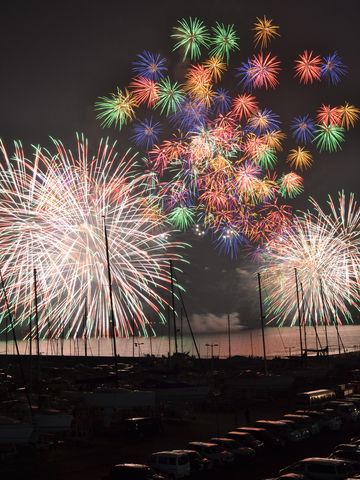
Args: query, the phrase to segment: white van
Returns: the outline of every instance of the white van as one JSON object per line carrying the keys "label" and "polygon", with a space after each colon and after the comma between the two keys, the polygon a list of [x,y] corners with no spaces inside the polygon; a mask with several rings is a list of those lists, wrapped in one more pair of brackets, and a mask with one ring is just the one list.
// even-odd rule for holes
{"label": "white van", "polygon": [[185,453],[174,451],[163,451],[161,452],[157,452],[152,454],[149,460],[149,465],[155,469],[162,472],[169,474],[172,478],[176,479],[180,479],[186,477],[190,475],[190,463],[189,456]]}
{"label": "white van", "polygon": [[329,458],[319,458],[316,457],[304,459],[283,469],[279,472],[281,475],[289,473],[297,473],[305,475],[308,478],[312,480],[343,480],[349,477],[356,472],[354,462],[349,462],[344,460]]}

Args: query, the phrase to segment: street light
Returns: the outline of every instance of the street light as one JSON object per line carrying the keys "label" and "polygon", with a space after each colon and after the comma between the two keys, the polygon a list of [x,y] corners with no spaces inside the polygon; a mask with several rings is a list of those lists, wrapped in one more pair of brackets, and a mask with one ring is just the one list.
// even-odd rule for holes
{"label": "street light", "polygon": [[138,348],[138,354],[139,358],[141,356],[140,352],[141,348],[141,345],[144,345],[144,342],[138,342],[133,344],[135,345],[133,346],[137,346]]}
{"label": "street light", "polygon": [[207,346],[205,347],[210,347],[211,349],[211,357],[213,360],[214,356],[214,347],[218,347],[219,345],[217,343],[207,344],[209,343],[205,344]]}

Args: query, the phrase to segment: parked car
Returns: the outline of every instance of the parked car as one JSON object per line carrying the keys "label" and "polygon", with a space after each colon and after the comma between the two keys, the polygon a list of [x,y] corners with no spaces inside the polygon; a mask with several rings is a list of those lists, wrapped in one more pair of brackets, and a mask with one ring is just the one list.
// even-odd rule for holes
{"label": "parked car", "polygon": [[298,410],[294,413],[302,415],[306,415],[316,421],[321,432],[323,429],[336,430],[340,430],[342,422],[339,416],[338,421],[323,411],[309,410]]}
{"label": "parked car", "polygon": [[356,450],[337,450],[330,455],[329,454],[329,458],[337,458],[345,460],[353,461],[358,462],[358,466],[360,467],[360,451]]}
{"label": "parked car", "polygon": [[311,435],[315,435],[319,433],[320,433],[320,428],[319,424],[316,420],[305,414],[300,414],[297,413],[293,414],[285,414],[284,417],[286,419],[293,420],[300,425],[310,430]]}
{"label": "parked car", "polygon": [[180,452],[172,451],[162,451],[160,452],[156,452],[151,455],[149,461],[149,465],[160,472],[164,472],[168,474],[173,478],[178,479],[186,477],[190,475],[191,468],[190,467],[190,460],[188,455],[184,453]]}
{"label": "parked car", "polygon": [[263,442],[265,446],[278,447],[282,447],[285,445],[285,441],[280,437],[269,430],[264,428],[254,427],[240,427],[235,430],[238,431],[243,431],[251,434],[257,439]]}
{"label": "parked car", "polygon": [[340,415],[332,408],[324,408],[320,411],[324,413],[331,419],[331,423],[332,427],[329,427],[333,430],[340,430],[343,424],[343,421]]}
{"label": "parked car", "polygon": [[350,422],[357,421],[359,416],[359,411],[357,407],[353,404],[349,402],[339,401],[331,401],[326,404],[326,406],[334,409],[342,419],[342,420],[346,422]]}
{"label": "parked car", "polygon": [[334,451],[342,450],[345,451],[359,451],[360,453],[360,446],[357,444],[339,444],[335,446]]}
{"label": "parked car", "polygon": [[311,480],[343,480],[356,472],[356,464],[344,460],[338,459],[323,458],[317,457],[313,457],[311,458],[307,458],[293,464],[280,470],[279,474],[294,473],[303,474]]}
{"label": "parked car", "polygon": [[103,480],[165,480],[169,478],[167,477],[155,472],[156,471],[147,465],[139,464],[118,464],[113,466],[111,470],[107,476],[105,476]]}
{"label": "parked car", "polygon": [[300,433],[288,424],[282,421],[276,420],[278,421],[266,420],[259,420],[254,423],[259,427],[267,429],[268,430],[279,436],[287,443],[297,442],[302,439]]}
{"label": "parked car", "polygon": [[217,444],[209,442],[189,442],[188,447],[193,450],[197,451],[200,455],[208,459],[213,462],[214,466],[224,465],[228,465],[234,463],[234,455],[231,453],[225,450]]}
{"label": "parked car", "polygon": [[310,428],[305,427],[301,422],[284,418],[283,417],[282,421],[287,424],[291,426],[293,429],[299,433],[301,440],[306,440],[310,438],[311,437],[311,433],[309,429]]}
{"label": "parked car", "polygon": [[213,465],[212,466],[212,461],[200,455],[197,451],[193,450],[185,449],[187,450],[173,450],[176,452],[187,454],[189,457],[191,474],[193,473],[197,473],[201,471],[206,471],[211,469]]}
{"label": "parked car", "polygon": [[271,478],[266,480],[308,480],[308,477],[305,476],[301,474],[292,473],[288,473],[280,476]]}
{"label": "parked car", "polygon": [[258,453],[264,449],[264,444],[262,441],[258,440],[251,434],[247,432],[242,431],[238,431],[237,429],[234,431],[228,432],[226,436],[230,438],[232,438],[237,441],[241,444],[249,447],[252,448]]}
{"label": "parked car", "polygon": [[229,438],[221,438],[215,437],[210,439],[211,442],[216,444],[233,454],[235,458],[235,461],[239,462],[250,461],[254,459],[255,455],[255,451],[253,448],[241,446],[236,440]]}

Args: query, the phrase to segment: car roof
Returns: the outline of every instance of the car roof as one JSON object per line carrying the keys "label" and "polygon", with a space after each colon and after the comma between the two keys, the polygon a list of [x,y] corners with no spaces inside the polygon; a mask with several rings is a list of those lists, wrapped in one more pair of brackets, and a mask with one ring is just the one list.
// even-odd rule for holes
{"label": "car roof", "polygon": [[179,451],[174,450],[170,451],[163,451],[155,452],[151,455],[162,455],[177,456],[183,454]]}
{"label": "car roof", "polygon": [[212,437],[210,440],[216,443],[218,441],[224,442],[222,441],[229,442],[235,442],[235,440],[225,437]]}
{"label": "car roof", "polygon": [[142,464],[128,463],[124,463],[122,464],[117,464],[112,467],[115,468],[134,468],[132,469],[139,468],[147,468],[145,469],[151,468],[147,465]]}
{"label": "car roof", "polygon": [[194,441],[193,442],[189,442],[189,445],[206,446],[208,447],[213,446],[218,446],[214,443],[208,442]]}
{"label": "car roof", "polygon": [[349,463],[353,463],[349,461],[349,462],[342,459],[329,458],[317,457],[311,457],[303,459],[295,463],[305,463],[305,462],[309,463],[311,462],[322,463],[339,464]]}
{"label": "car roof", "polygon": [[256,431],[260,432],[262,431],[266,431],[266,429],[265,428],[257,427],[239,427],[238,426],[237,431],[243,431],[241,430],[248,431],[252,431],[250,432],[255,431],[256,433]]}

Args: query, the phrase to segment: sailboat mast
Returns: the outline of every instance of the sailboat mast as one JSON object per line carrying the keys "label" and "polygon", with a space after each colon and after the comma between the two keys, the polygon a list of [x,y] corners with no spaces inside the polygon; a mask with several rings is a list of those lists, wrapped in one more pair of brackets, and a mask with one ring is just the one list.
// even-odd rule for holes
{"label": "sailboat mast", "polygon": [[264,370],[265,375],[267,375],[268,371],[267,367],[266,346],[265,338],[264,321],[263,304],[262,300],[261,279],[261,275],[259,271],[258,273],[258,278],[259,296],[260,312],[261,322],[262,336],[263,350]]}
{"label": "sailboat mast", "polygon": [[174,285],[173,270],[172,260],[169,260],[170,273],[171,287],[172,310],[173,314],[173,319],[174,337],[174,341],[175,351],[176,355],[178,353],[177,332],[176,318],[175,303]]}
{"label": "sailboat mast", "polygon": [[41,355],[40,354],[39,335],[39,321],[38,308],[37,287],[37,272],[35,267],[33,271],[34,279],[34,295],[35,315],[35,328],[36,342],[36,346],[37,356]]}
{"label": "sailboat mast", "polygon": [[296,289],[297,301],[298,316],[299,330],[299,338],[300,346],[301,358],[303,355],[303,348],[302,335],[301,314],[300,307],[299,292],[298,281],[297,270],[298,269],[294,268],[295,278]]}
{"label": "sailboat mast", "polygon": [[118,381],[117,360],[116,339],[115,318],[114,314],[113,299],[112,286],[111,273],[110,262],[109,251],[108,238],[106,224],[105,220],[105,216],[103,216],[104,226],[105,245],[106,249],[107,268],[108,278],[109,295],[110,303],[110,311],[111,325],[113,345],[114,361],[114,365],[116,373],[116,380],[118,384]]}

